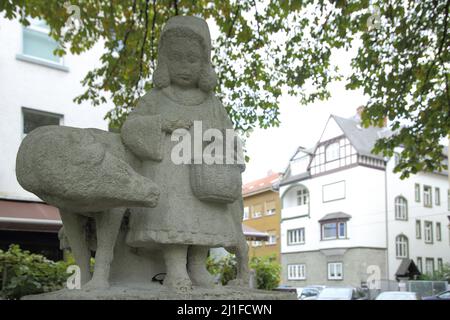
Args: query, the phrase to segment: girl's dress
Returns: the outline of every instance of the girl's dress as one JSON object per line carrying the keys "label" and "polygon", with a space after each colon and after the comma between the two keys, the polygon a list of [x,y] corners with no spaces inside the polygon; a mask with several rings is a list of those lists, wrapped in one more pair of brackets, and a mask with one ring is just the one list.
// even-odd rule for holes
{"label": "girl's dress", "polygon": [[[175,164],[171,159],[172,149],[179,141],[171,141],[171,134],[160,131],[162,119],[175,120],[181,119],[195,121],[202,121],[203,132],[208,128],[225,129],[232,129],[232,125],[221,103],[211,92],[200,105],[182,105],[177,103],[162,90],[155,88],[142,98],[139,105],[129,117],[129,121],[143,116],[147,116],[146,122],[153,132],[149,137],[145,136],[145,143],[148,143],[154,160],[144,160],[141,174],[153,180],[160,188],[161,193],[158,205],[154,208],[137,208],[131,209],[127,242],[132,247],[150,247],[155,243],[170,244],[203,245],[211,247],[224,247],[236,245],[236,234],[242,233],[233,221],[233,208],[237,208],[232,204],[201,201],[193,194],[190,181],[191,164]],[[191,138],[194,139],[193,125],[190,129]],[[191,141],[192,147],[195,141]]]}

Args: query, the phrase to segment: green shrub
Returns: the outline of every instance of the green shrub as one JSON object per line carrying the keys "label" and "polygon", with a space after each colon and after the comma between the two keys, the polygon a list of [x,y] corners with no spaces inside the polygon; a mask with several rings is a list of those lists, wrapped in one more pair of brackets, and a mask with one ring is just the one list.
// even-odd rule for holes
{"label": "green shrub", "polygon": [[230,254],[217,261],[209,256],[206,263],[208,271],[212,274],[219,277],[220,281],[222,285],[226,285],[229,281],[235,279],[237,274],[237,264],[235,256]]}
{"label": "green shrub", "polygon": [[443,266],[442,270],[437,271],[430,275],[431,274],[423,274],[419,276],[418,280],[438,281],[446,281],[450,283],[450,264],[446,262]]}
{"label": "green shrub", "polygon": [[265,257],[253,257],[250,261],[250,268],[256,271],[257,288],[264,290],[271,290],[277,287],[280,281],[280,277],[281,267],[279,263],[277,263],[275,256],[267,256]]}
{"label": "green shrub", "polygon": [[17,245],[11,245],[7,252],[0,250],[0,296],[7,299],[19,299],[25,295],[36,294],[54,291],[63,287],[69,274],[65,272],[70,263],[62,262],[54,262],[45,258],[44,256],[30,253],[29,251],[23,250]]}
{"label": "green shrub", "polygon": [[[249,263],[249,267],[255,270],[256,273],[257,289],[271,290],[278,286],[280,279],[281,266],[276,261],[275,256],[270,256],[266,257],[253,257]],[[230,254],[219,260],[215,260],[209,257],[207,260],[207,269],[212,274],[219,277],[222,284],[225,285],[231,280],[235,279],[237,274],[237,266],[236,257]]]}

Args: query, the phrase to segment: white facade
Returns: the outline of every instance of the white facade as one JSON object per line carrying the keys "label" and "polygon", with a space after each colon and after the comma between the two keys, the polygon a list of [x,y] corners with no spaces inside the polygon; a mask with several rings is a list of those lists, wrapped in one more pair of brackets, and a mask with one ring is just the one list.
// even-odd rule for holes
{"label": "white facade", "polygon": [[[339,284],[358,285],[366,281],[369,275],[368,266],[375,265],[380,271],[380,280],[395,280],[397,271],[403,258],[412,259],[425,272],[426,259],[430,267],[433,258],[435,271],[441,263],[450,263],[450,253],[448,195],[447,174],[421,173],[401,181],[398,174],[394,174],[395,158],[388,160],[370,154],[371,147],[382,129],[362,129],[355,119],[344,119],[331,116],[316,147],[310,153],[301,148],[293,158],[280,184],[280,195],[282,203],[281,226],[282,280],[287,285],[302,286],[312,284]],[[424,206],[424,186],[432,187],[432,207]],[[433,226],[432,242],[425,243],[424,221]],[[421,221],[421,238],[416,237],[416,219]],[[395,202],[400,195],[402,208],[398,210],[396,219]],[[294,277],[292,270],[302,269],[302,277]],[[407,244],[399,243],[400,248],[396,248],[396,240],[405,240],[406,236]],[[416,200],[415,188],[420,189],[420,199]],[[439,205],[435,200],[436,189],[440,194]],[[440,224],[440,239],[436,238]]]}
{"label": "white facade", "polygon": [[25,28],[17,21],[13,21],[0,17],[0,166],[0,198],[6,199],[29,200],[39,200],[36,196],[22,189],[16,180],[15,171],[15,161],[18,148],[24,135],[24,110],[44,112],[60,117],[60,124],[76,127],[89,127],[107,130],[108,126],[107,122],[104,118],[106,112],[112,108],[112,104],[93,107],[87,103],[80,105],[73,102],[74,98],[85,91],[80,82],[89,70],[93,69],[97,65],[104,46],[100,43],[88,52],[81,55],[68,54],[60,60],[55,58],[54,61],[33,56],[35,51],[40,55],[46,52],[45,33],[39,33],[39,28],[30,31],[40,36],[35,43],[26,36]]}

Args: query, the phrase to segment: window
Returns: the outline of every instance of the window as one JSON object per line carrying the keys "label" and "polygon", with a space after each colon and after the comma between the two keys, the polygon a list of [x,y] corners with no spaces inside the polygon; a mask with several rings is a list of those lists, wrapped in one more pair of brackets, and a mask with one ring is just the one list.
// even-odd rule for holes
{"label": "window", "polygon": [[300,228],[296,229],[288,230],[288,245],[303,244],[305,243],[305,229],[303,228]]}
{"label": "window", "polygon": [[443,260],[442,258],[438,258],[437,261],[437,263],[438,271],[441,272],[443,271]]}
{"label": "window", "polygon": [[442,240],[441,231],[441,223],[437,222],[436,225],[436,239],[437,241],[441,241]]}
{"label": "window", "polygon": [[262,205],[255,205],[253,208],[253,216],[254,218],[258,218],[262,216]]}
{"label": "window", "polygon": [[258,247],[262,246],[262,242],[260,241],[252,241],[252,246],[254,247]]}
{"label": "window", "polygon": [[62,64],[62,58],[53,54],[54,50],[58,48],[58,43],[54,39],[49,36],[50,29],[48,25],[43,20],[31,19],[30,25],[23,29],[23,45],[22,54],[36,59],[52,62],[50,63]]}
{"label": "window", "polygon": [[421,222],[420,220],[416,220],[416,239],[421,239]]}
{"label": "window", "polygon": [[424,231],[425,243],[433,243],[433,223],[429,221],[425,221],[424,226]]}
{"label": "window", "polygon": [[266,245],[275,245],[277,242],[277,237],[275,233],[275,231],[271,231],[267,232],[269,233],[269,239],[266,243]]}
{"label": "window", "polygon": [[421,257],[417,257],[417,266],[420,272],[423,273],[423,264],[422,259]]}
{"label": "window", "polygon": [[404,197],[400,196],[399,196],[395,198],[395,216],[396,220],[407,220],[408,218],[408,210],[407,201]]}
{"label": "window", "polygon": [[266,202],[265,206],[266,210],[265,214],[268,215],[274,215],[276,212],[275,205],[275,201],[271,200],[273,201],[270,201]]}
{"label": "window", "polygon": [[436,187],[435,190],[435,205],[440,206],[440,189]]}
{"label": "window", "polygon": [[332,263],[328,263],[328,280],[342,280],[343,278],[343,264],[340,262],[334,262]]}
{"label": "window", "polygon": [[243,218],[243,220],[248,220],[249,218],[249,211],[250,213],[249,207],[244,207]]}
{"label": "window", "polygon": [[416,202],[420,202],[420,195],[421,191],[420,188],[420,184],[416,183],[415,186],[415,200]]}
{"label": "window", "polygon": [[309,202],[309,192],[306,188],[302,188],[302,189],[297,190],[297,204],[298,206],[307,205]]}
{"label": "window", "polygon": [[310,171],[312,175],[318,174],[327,171],[336,169],[354,164],[358,162],[358,158],[356,150],[353,147],[348,139],[344,137],[340,137],[332,141],[326,142],[317,147],[314,153],[311,163],[310,167]]}
{"label": "window", "polygon": [[339,159],[339,143],[337,142],[331,144],[326,147],[326,162],[330,162]]}
{"label": "window", "polygon": [[344,221],[332,221],[334,222],[330,222],[322,223],[321,228],[322,226],[322,240],[339,239],[343,239],[347,237],[347,229],[346,222]]}
{"label": "window", "polygon": [[425,269],[426,274],[430,275],[434,274],[434,258],[426,258],[426,262],[425,265],[426,271]]}
{"label": "window", "polygon": [[424,186],[424,206],[427,207],[432,207],[432,188],[429,186]]}
{"label": "window", "polygon": [[61,115],[40,111],[26,108],[22,108],[23,120],[23,134],[25,135],[37,128],[42,126],[53,125],[60,125],[62,117]]}
{"label": "window", "polygon": [[399,258],[407,258],[408,256],[408,240],[406,236],[402,235],[398,235],[396,238],[396,257]]}
{"label": "window", "polygon": [[306,269],[305,264],[291,264],[289,265],[288,266],[288,280],[305,280],[306,278]]}
{"label": "window", "polygon": [[448,211],[450,211],[450,188],[448,191]]}

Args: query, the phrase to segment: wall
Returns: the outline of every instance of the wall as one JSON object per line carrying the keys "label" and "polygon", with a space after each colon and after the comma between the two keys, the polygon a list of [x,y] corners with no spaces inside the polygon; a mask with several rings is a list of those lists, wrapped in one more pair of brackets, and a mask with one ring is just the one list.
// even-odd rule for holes
{"label": "wall", "polygon": [[274,254],[279,262],[280,260],[280,212],[281,206],[278,192],[270,191],[271,190],[249,196],[244,196],[244,207],[249,207],[251,208],[255,205],[262,204],[264,209],[264,204],[269,201],[275,200],[275,208],[276,210],[274,215],[267,216],[263,215],[262,217],[256,218],[251,217],[254,211],[250,210],[250,219],[242,221],[244,224],[259,231],[266,232],[273,231],[277,236],[277,243],[274,245],[269,245],[264,243],[259,247],[253,247],[251,242],[249,242],[249,257],[257,256],[255,257],[268,256]]}
{"label": "wall", "polygon": [[73,102],[73,98],[84,92],[80,81],[88,71],[99,65],[99,58],[103,49],[102,44],[98,44],[90,51],[79,56],[68,54],[64,59],[64,65],[69,68],[68,72],[16,59],[16,54],[20,54],[22,50],[22,27],[19,22],[5,19],[0,16],[0,71],[0,151],[2,155],[0,159],[0,198],[37,200],[36,196],[23,190],[17,182],[15,175],[15,160],[18,148],[23,137],[23,123],[21,107],[25,107],[59,114],[63,115],[63,124],[67,126],[80,127],[91,127],[103,129],[107,129],[107,122],[103,119],[106,112],[112,108],[112,104],[100,106],[95,108],[86,103],[78,105]]}
{"label": "wall", "polygon": [[[366,247],[375,248],[386,248],[386,242],[384,221],[385,217],[384,171],[359,166],[305,180],[298,183],[308,188],[310,195],[309,215],[294,219],[291,212],[288,220],[282,220],[286,217],[282,213],[281,230],[282,239],[281,248],[281,253],[289,253],[301,251],[310,251],[331,248]],[[343,212],[352,216],[347,223],[347,239],[333,240],[321,240],[321,229],[319,220],[327,214],[335,212]],[[345,198],[328,202],[323,202],[322,195],[322,186],[345,180]],[[287,245],[287,230],[293,229],[305,227],[305,244],[295,245]],[[293,202],[289,198],[295,197],[295,189],[289,189],[290,186],[281,186],[280,192],[284,206],[284,198],[288,202]],[[305,208],[299,208],[299,214],[305,214]]]}
{"label": "wall", "polygon": [[[435,258],[435,268],[437,268],[437,258],[442,258],[444,263],[450,263],[450,243],[448,226],[450,213],[448,210],[448,198],[447,194],[449,186],[447,176],[441,174],[427,173],[419,173],[415,175],[411,175],[408,179],[400,180],[399,175],[392,172],[395,163],[392,159],[388,164],[388,176],[389,240],[389,256],[390,268],[389,272],[392,280],[400,264],[400,259],[396,258],[395,249],[395,240],[396,236],[402,233],[408,237],[409,243],[409,257],[417,263],[417,257],[422,257],[424,269],[425,269],[425,258]],[[408,221],[400,221],[395,219],[395,197],[401,195],[408,200]],[[433,243],[429,244],[424,241],[424,220],[433,222]],[[428,185],[433,188],[432,197],[432,208],[424,207],[423,185]],[[421,220],[421,239],[416,239],[416,227],[415,223],[416,219]],[[441,232],[442,240],[437,242],[436,235],[436,223],[441,222]],[[420,202],[415,202],[415,184],[420,183]],[[440,188],[440,205],[435,205],[435,187]]]}
{"label": "wall", "polygon": [[[294,287],[303,287],[311,285],[343,286],[344,285],[360,287],[362,282],[367,282],[369,275],[367,272],[369,266],[374,265],[380,266],[380,274],[383,279],[385,276],[386,255],[384,249],[355,248],[342,250],[341,253],[329,251],[313,251],[284,254],[282,256],[282,263],[283,267],[282,276],[282,283]],[[287,269],[288,264],[305,264],[306,268],[305,276],[306,280],[288,280]],[[328,262],[343,262],[343,280],[328,280]]]}

